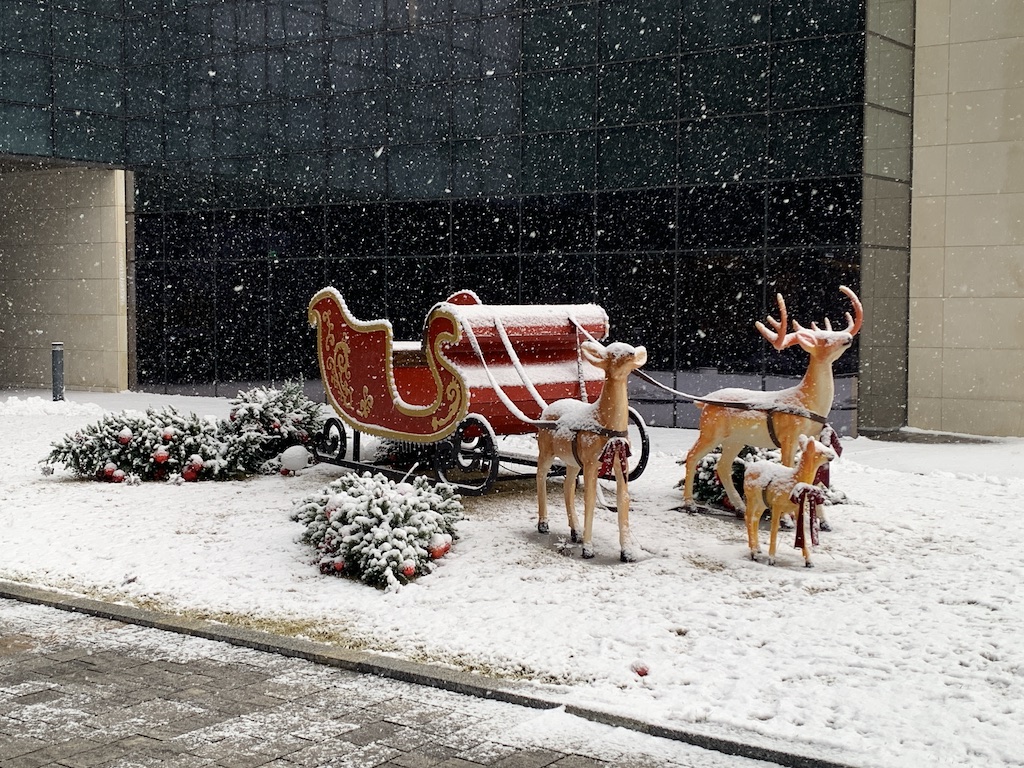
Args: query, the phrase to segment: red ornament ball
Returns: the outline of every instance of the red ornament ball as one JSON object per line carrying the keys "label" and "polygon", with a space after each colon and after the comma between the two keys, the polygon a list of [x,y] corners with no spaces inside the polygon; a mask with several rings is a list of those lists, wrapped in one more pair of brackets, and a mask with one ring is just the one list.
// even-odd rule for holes
{"label": "red ornament ball", "polygon": [[194,470],[190,465],[189,467],[185,468],[181,474],[182,478],[187,482],[195,482],[198,477],[198,472]]}
{"label": "red ornament ball", "polygon": [[344,561],[334,561],[334,571],[340,572],[344,570],[345,566]]}
{"label": "red ornament ball", "polygon": [[640,677],[646,677],[649,673],[649,667],[644,662],[640,661],[634,661],[631,666],[631,670]]}
{"label": "red ornament ball", "polygon": [[116,483],[120,483],[124,481],[126,476],[123,470],[117,469],[112,473],[111,478],[112,482]]}
{"label": "red ornament ball", "polygon": [[284,476],[287,476],[294,473],[290,470],[284,467],[283,466],[280,470],[280,474]]}
{"label": "red ornament ball", "polygon": [[167,450],[161,447],[156,450],[153,455],[153,459],[156,463],[160,464],[165,463],[168,459],[170,454]]}
{"label": "red ornament ball", "polygon": [[173,427],[166,427],[162,433],[162,437],[164,441],[171,441],[174,437],[176,433]]}
{"label": "red ornament ball", "polygon": [[415,575],[416,571],[415,565],[409,564],[404,567],[402,571],[403,575],[407,578],[411,578]]}
{"label": "red ornament ball", "polygon": [[114,476],[113,475],[117,469],[116,465],[109,461],[104,467],[103,473],[105,478],[110,479]]}

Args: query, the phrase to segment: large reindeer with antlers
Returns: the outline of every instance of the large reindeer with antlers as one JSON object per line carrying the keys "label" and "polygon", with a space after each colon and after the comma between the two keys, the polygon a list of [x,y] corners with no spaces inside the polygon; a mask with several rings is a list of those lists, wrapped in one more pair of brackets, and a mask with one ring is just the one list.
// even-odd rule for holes
{"label": "large reindeer with antlers", "polygon": [[739,514],[745,510],[745,504],[734,486],[731,469],[733,462],[744,446],[780,448],[782,464],[794,467],[801,434],[816,438],[825,426],[834,397],[833,363],[848,349],[863,323],[863,308],[856,294],[845,285],[839,289],[850,299],[854,314],[846,313],[847,328],[837,332],[826,317],[824,330],[813,323],[809,330],[792,320],[793,332],[785,333],[788,322],[785,303],[781,294],[776,294],[781,318],[767,317],[769,328],[759,321],[754,324],[757,329],[779,352],[797,343],[810,357],[808,368],[797,386],[778,391],[766,392],[736,388],[721,389],[698,399],[694,404],[701,409],[698,438],[687,455],[683,507],[692,508],[694,477],[699,460],[720,444],[722,448],[718,474],[730,503]]}

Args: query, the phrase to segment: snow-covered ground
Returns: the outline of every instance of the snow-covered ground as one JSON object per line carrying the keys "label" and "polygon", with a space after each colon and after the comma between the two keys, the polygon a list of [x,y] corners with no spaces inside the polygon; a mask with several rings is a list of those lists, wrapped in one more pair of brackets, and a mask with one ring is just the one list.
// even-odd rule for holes
{"label": "snow-covered ground", "polygon": [[[482,498],[468,499],[460,540],[434,573],[390,595],[351,581],[320,575],[291,515],[294,501],[326,484],[342,470],[320,465],[291,478],[268,476],[245,481],[127,486],[76,480],[63,470],[46,477],[39,470],[51,442],[110,411],[165,405],[223,417],[228,401],[151,395],[68,393],[68,402],[52,403],[44,391],[0,394],[0,578],[282,631],[533,682],[542,695],[664,724],[864,766],[1024,765],[1024,528],[1015,517],[1024,507],[1024,439],[977,444],[914,444],[845,439],[843,457],[833,465],[833,482],[853,503],[831,508],[832,533],[823,533],[813,569],[806,569],[785,531],[777,567],[750,561],[741,522],[729,516],[681,514],[678,461],[695,436],[691,431],[652,429],[652,462],[632,486],[632,530],[640,562],[620,564],[614,514],[602,511],[595,525],[596,560],[561,554],[568,531],[562,513],[552,513],[550,536],[536,533],[533,483],[513,482]],[[638,660],[651,670],[642,678],[630,668]]]}

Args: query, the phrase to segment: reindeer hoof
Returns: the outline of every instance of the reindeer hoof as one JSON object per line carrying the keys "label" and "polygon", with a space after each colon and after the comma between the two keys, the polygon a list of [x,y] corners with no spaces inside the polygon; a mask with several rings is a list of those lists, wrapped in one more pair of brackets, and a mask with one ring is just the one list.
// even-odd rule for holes
{"label": "reindeer hoof", "polygon": [[805,561],[805,568],[813,568],[814,564],[809,560]]}
{"label": "reindeer hoof", "polygon": [[759,552],[756,550],[751,550],[750,553],[750,558],[751,560],[756,562],[757,561]]}
{"label": "reindeer hoof", "polygon": [[819,520],[819,527],[820,531],[827,532],[831,532],[832,528],[829,522],[824,520]]}
{"label": "reindeer hoof", "polygon": [[636,562],[636,557],[630,552],[624,550],[620,552],[620,561],[624,563]]}
{"label": "reindeer hoof", "polygon": [[768,559],[768,565],[772,566],[776,566],[776,561],[774,557],[770,556]]}
{"label": "reindeer hoof", "polygon": [[573,543],[579,543],[580,539],[578,532],[574,529],[571,529],[570,534],[570,538]]}
{"label": "reindeer hoof", "polygon": [[591,559],[595,557],[595,554],[592,548],[585,545],[582,550],[582,557],[585,559]]}
{"label": "reindeer hoof", "polygon": [[538,532],[542,534],[549,534],[549,524],[545,521],[539,521],[537,527]]}

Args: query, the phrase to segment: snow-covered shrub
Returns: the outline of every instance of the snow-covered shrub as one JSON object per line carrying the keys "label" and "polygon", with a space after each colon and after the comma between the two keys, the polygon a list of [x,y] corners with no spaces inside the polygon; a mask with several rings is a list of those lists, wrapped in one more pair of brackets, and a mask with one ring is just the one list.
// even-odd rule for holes
{"label": "snow-covered shrub", "polygon": [[227,421],[221,424],[221,437],[225,446],[225,460],[232,465],[254,471],[292,445],[305,444],[322,429],[325,420],[321,405],[306,397],[300,383],[286,382],[280,389],[263,387],[241,392],[231,402],[232,407]]}
{"label": "snow-covered shrub", "polygon": [[290,445],[303,441],[322,428],[323,420],[320,406],[304,396],[299,385],[285,384],[282,389],[262,388],[241,393],[232,403],[232,417],[226,420],[180,414],[172,407],[107,414],[100,420],[52,444],[45,466],[62,464],[81,477],[112,481],[159,480],[179,478],[189,481],[204,479],[225,479],[258,473],[268,460]]}
{"label": "snow-covered shrub", "polygon": [[292,518],[306,527],[301,539],[316,548],[321,573],[356,577],[375,587],[392,590],[420,575],[432,572],[438,559],[444,555],[457,538],[456,523],[463,517],[461,500],[450,485],[443,484],[433,485],[421,476],[401,484],[368,472],[360,475],[354,473],[343,475],[313,495],[299,501]]}
{"label": "snow-covered shrub", "polygon": [[[732,508],[718,475],[718,464],[721,457],[721,450],[717,449],[706,454],[699,462],[694,477],[693,497],[695,502],[724,507],[728,509]],[[780,451],[776,449],[766,449],[747,446],[740,451],[738,458],[733,464],[732,471],[734,486],[742,493],[745,461],[765,460],[780,461]],[[678,463],[685,465],[685,458]]]}

